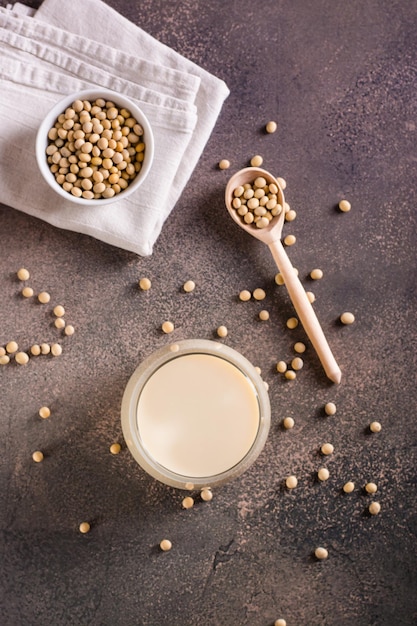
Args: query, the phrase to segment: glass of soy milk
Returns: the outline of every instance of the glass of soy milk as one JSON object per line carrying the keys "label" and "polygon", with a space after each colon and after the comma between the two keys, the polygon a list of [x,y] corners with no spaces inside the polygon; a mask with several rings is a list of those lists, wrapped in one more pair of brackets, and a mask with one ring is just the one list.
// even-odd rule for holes
{"label": "glass of soy milk", "polygon": [[122,403],[122,429],[127,444],[135,460],[152,476],[167,485],[183,489],[210,487],[224,483],[240,475],[249,468],[259,455],[265,443],[270,428],[270,404],[265,384],[252,364],[237,351],[216,341],[191,338],[166,346],[156,351],[135,370],[126,387]]}

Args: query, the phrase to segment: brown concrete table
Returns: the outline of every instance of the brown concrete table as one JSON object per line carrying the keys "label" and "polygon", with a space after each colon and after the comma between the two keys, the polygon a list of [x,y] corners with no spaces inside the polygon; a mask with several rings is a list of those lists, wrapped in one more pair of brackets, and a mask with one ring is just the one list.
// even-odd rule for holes
{"label": "brown concrete table", "polygon": [[[252,2],[132,0],[111,0],[107,3],[171,47],[225,80],[232,92],[190,182],[165,225],[152,256],[144,259],[81,235],[58,229],[1,205],[0,346],[13,338],[24,346],[43,336],[46,342],[56,334],[49,308],[21,298],[16,269],[27,266],[35,291],[45,289],[67,309],[66,320],[75,326],[75,336],[63,339],[62,357],[33,359],[25,368],[12,363],[0,369],[1,398],[2,588],[0,623],[4,626],[66,625],[83,626],[270,626],[281,616],[289,626],[403,626],[417,623],[416,488],[416,232],[417,6],[415,2],[272,1]],[[238,480],[214,491],[213,501],[182,510],[182,493],[156,482],[139,468],[122,442],[120,404],[125,384],[139,361],[173,338],[213,338],[220,323],[229,327],[227,342],[260,367],[271,396],[272,426],[266,447],[254,466]],[[297,381],[287,381],[274,370],[277,360],[292,360],[294,342],[306,340],[301,327],[289,332],[284,322],[294,313],[284,287],[274,284],[275,267],[267,249],[235,226],[226,214],[222,196],[229,174],[247,164],[253,154],[262,154],[265,166],[287,180],[286,197],[298,218],[284,229],[298,238],[289,253],[305,286],[316,294],[315,308],[344,375],[340,387],[328,382],[309,343]],[[239,290],[265,288],[265,301],[238,302]],[[337,321],[343,310],[355,313],[356,323],[344,327]],[[175,322],[174,336],[165,336],[159,329],[165,318]],[[298,487],[289,493],[282,485],[289,474],[298,476]],[[137,280],[149,276],[154,284],[148,293],[138,291]],[[330,558],[320,562],[313,557],[316,546],[326,546]],[[326,440],[334,445],[334,455],[321,458],[319,448]],[[335,208],[342,197],[350,200],[353,209],[345,215]],[[267,136],[262,129],[271,118],[279,123],[277,133]],[[172,540],[173,550],[163,554],[157,546],[164,536]],[[322,484],[315,478],[321,465],[329,468],[330,478]],[[323,279],[314,283],[307,276],[315,266],[324,270]],[[280,424],[285,415],[295,418],[295,428],[285,432]],[[381,503],[381,514],[371,517],[367,508],[373,499]],[[196,282],[195,292],[184,295],[181,285],[189,278]],[[37,412],[42,405],[51,407],[51,418],[42,421]],[[352,495],[343,494],[341,487],[350,479],[357,485]],[[323,405],[335,401],[337,414],[325,417]],[[365,494],[364,485],[371,481],[379,485],[376,495]],[[45,454],[43,463],[34,463],[30,455],[39,448]],[[373,419],[382,423],[381,433],[371,434],[368,428]],[[221,157],[232,161],[229,172],[217,169]],[[268,323],[256,319],[261,307],[271,312]],[[119,456],[108,453],[113,441],[123,444]],[[82,536],[77,526],[89,520],[92,531]]]}

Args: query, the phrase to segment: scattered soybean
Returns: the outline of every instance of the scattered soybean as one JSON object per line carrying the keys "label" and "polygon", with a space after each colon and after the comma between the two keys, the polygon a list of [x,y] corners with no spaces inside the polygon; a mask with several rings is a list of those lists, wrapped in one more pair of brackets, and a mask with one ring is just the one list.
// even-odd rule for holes
{"label": "scattered soybean", "polygon": [[287,430],[291,429],[293,428],[295,423],[293,418],[291,417],[285,417],[282,423],[284,428]]}
{"label": "scattered soybean", "polygon": [[311,279],[316,280],[320,280],[323,276],[323,271],[320,269],[316,268],[311,271],[310,274]]}
{"label": "scattered soybean", "polygon": [[174,324],[170,321],[167,321],[163,322],[161,327],[163,332],[167,334],[169,334],[173,332],[174,330]]}
{"label": "scattered soybean", "polygon": [[277,128],[277,123],[274,121],[269,121],[266,125],[265,129],[268,134],[272,134],[276,132]]}
{"label": "scattered soybean", "polygon": [[351,205],[349,201],[345,200],[341,200],[338,205],[341,212],[349,212],[351,209]]}
{"label": "scattered soybean", "polygon": [[323,467],[319,469],[317,473],[318,479],[321,481],[327,481],[330,475],[329,470],[326,468]]}
{"label": "scattered soybean", "polygon": [[89,522],[82,522],[81,524],[80,522],[79,529],[80,533],[85,534],[89,532],[91,528]]}
{"label": "scattered soybean", "polygon": [[321,451],[323,455],[331,455],[334,451],[334,446],[330,443],[326,443],[321,446]]}
{"label": "scattered soybean", "polygon": [[370,514],[372,515],[376,515],[380,513],[381,507],[380,503],[376,501],[375,501],[371,503],[368,508]]}
{"label": "scattered soybean", "polygon": [[225,338],[228,334],[228,330],[226,326],[222,325],[217,328],[217,335],[222,338]]}
{"label": "scattered soybean", "polygon": [[28,270],[24,268],[20,268],[17,273],[17,276],[20,281],[25,281],[29,279],[30,275],[29,271]]}
{"label": "scattered soybean", "polygon": [[336,406],[333,402],[329,402],[325,404],[324,409],[325,413],[330,416],[335,415],[337,410]]}
{"label": "scattered soybean", "polygon": [[377,421],[373,421],[369,426],[370,431],[374,433],[378,433],[380,432],[382,428],[381,424]]}
{"label": "scattered soybean", "polygon": [[151,281],[149,278],[145,277],[144,277],[140,279],[138,284],[140,289],[146,291],[150,289],[151,287]]}
{"label": "scattered soybean", "polygon": [[297,487],[298,483],[298,479],[293,475],[287,477],[285,483],[287,488],[289,489],[293,489]]}
{"label": "scattered soybean", "polygon": [[315,550],[315,557],[319,560],[324,560],[328,558],[328,551],[326,548],[322,547],[317,547]]}
{"label": "scattered soybean", "polygon": [[354,323],[355,319],[355,317],[353,313],[349,312],[345,312],[341,314],[340,319],[341,323],[345,325],[349,325]]}
{"label": "scattered soybean", "polygon": [[118,443],[112,443],[109,449],[111,454],[116,455],[120,453],[121,449],[121,445]]}

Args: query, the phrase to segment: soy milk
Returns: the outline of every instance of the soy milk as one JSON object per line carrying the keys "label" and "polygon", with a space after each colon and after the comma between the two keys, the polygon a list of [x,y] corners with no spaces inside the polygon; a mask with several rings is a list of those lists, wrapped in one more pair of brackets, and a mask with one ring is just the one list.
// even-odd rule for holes
{"label": "soy milk", "polygon": [[222,343],[204,339],[186,339],[159,348],[138,365],[127,383],[123,396],[121,410],[121,422],[125,441],[134,459],[149,475],[170,486],[186,490],[218,486],[238,477],[252,465],[263,449],[270,428],[271,412],[268,393],[260,374],[241,353]]}
{"label": "soy milk", "polygon": [[252,447],[259,429],[260,413],[258,394],[251,380],[237,367],[220,356],[196,353],[180,355],[160,366],[149,378],[142,389],[137,406],[137,429],[142,446],[157,463],[174,473],[194,478],[214,476],[232,468],[244,458]]}

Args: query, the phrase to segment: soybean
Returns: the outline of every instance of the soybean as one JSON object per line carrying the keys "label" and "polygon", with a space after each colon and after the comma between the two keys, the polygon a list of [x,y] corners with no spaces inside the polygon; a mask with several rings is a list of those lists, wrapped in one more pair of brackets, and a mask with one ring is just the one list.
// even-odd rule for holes
{"label": "soybean", "polygon": [[194,281],[190,280],[189,280],[185,282],[183,286],[183,290],[187,293],[193,292],[195,288],[195,284]]}
{"label": "soybean", "polygon": [[310,273],[310,275],[311,279],[316,280],[320,280],[323,276],[323,271],[320,269],[313,269]]}
{"label": "soybean", "polygon": [[253,296],[255,300],[260,301],[264,299],[265,299],[266,295],[265,291],[263,289],[259,288],[258,288],[253,291]]}
{"label": "soybean", "polygon": [[182,507],[185,509],[189,509],[193,507],[194,505],[194,499],[190,496],[186,496],[182,501]]}
{"label": "soybean", "polygon": [[222,325],[217,328],[217,335],[222,338],[225,338],[228,334],[228,330],[226,326]]}
{"label": "soybean", "polygon": [[21,352],[17,352],[15,356],[15,360],[18,364],[22,365],[26,365],[29,361],[29,357],[26,352],[20,351]]}
{"label": "soybean", "polygon": [[296,342],[294,345],[294,351],[301,354],[305,352],[306,348],[305,344],[301,342]]}
{"label": "soybean", "polygon": [[213,495],[212,491],[208,488],[203,488],[200,493],[201,499],[204,501],[211,501],[213,497]]}
{"label": "soybean", "polygon": [[344,312],[340,317],[340,320],[342,324],[349,325],[355,322],[355,317],[352,313],[348,312]]}
{"label": "soybean", "polygon": [[328,558],[328,551],[326,548],[322,547],[317,547],[315,550],[315,555],[318,560],[324,560]]}
{"label": "soybean", "polygon": [[351,205],[349,201],[345,200],[341,200],[338,205],[341,212],[349,212],[351,209]]}
{"label": "soybean", "polygon": [[299,357],[295,357],[291,362],[291,366],[293,370],[298,371],[302,369],[304,364],[303,360]]}
{"label": "soybean", "polygon": [[295,380],[296,378],[296,372],[293,370],[287,370],[284,374],[285,378],[289,380]]}
{"label": "soybean", "polygon": [[81,522],[79,526],[79,531],[83,534],[85,534],[89,532],[91,528],[90,524],[87,522]]}
{"label": "soybean", "polygon": [[13,354],[18,351],[18,345],[16,341],[11,341],[6,344],[6,352],[9,354]]}
{"label": "soybean", "polygon": [[144,277],[139,280],[139,288],[142,290],[146,291],[150,289],[151,287],[151,282],[149,278]]}
{"label": "soybean", "polygon": [[380,432],[382,428],[381,424],[379,423],[380,422],[374,421],[370,424],[369,428],[371,432],[376,433]]}
{"label": "soybean", "polygon": [[293,418],[289,417],[285,417],[282,423],[284,428],[287,430],[291,429],[293,428],[295,423]]}
{"label": "soybean", "polygon": [[56,343],[55,343],[51,345],[50,350],[52,355],[55,356],[60,356],[62,353],[62,348],[60,344]]}
{"label": "soybean", "polygon": [[276,132],[277,128],[277,123],[274,121],[270,121],[267,123],[265,128],[267,133],[271,134]]}
{"label": "soybean", "polygon": [[262,165],[263,161],[263,157],[259,155],[254,155],[256,156],[252,157],[250,163],[252,167],[259,167]]}
{"label": "soybean", "polygon": [[287,246],[291,246],[295,244],[296,242],[296,237],[293,235],[287,235],[284,239],[284,244]]}
{"label": "soybean", "polygon": [[242,301],[248,301],[251,299],[251,295],[250,291],[246,290],[242,290],[239,294],[239,299]]}
{"label": "soybean", "polygon": [[24,268],[20,268],[17,273],[17,276],[19,280],[24,281],[28,280],[30,276],[30,274],[28,270]]}
{"label": "soybean", "polygon": [[286,325],[289,329],[295,329],[298,325],[298,319],[294,317],[292,317],[287,320]]}
{"label": "soybean", "polygon": [[324,481],[328,480],[330,473],[329,475],[329,470],[326,468],[320,468],[317,473],[319,481]]}
{"label": "soybean", "polygon": [[371,503],[368,508],[369,512],[372,515],[376,515],[380,513],[381,507],[380,503],[376,501],[375,501]]}
{"label": "soybean", "polygon": [[54,307],[53,312],[56,317],[63,317],[65,314],[65,310],[63,306],[62,305],[58,305]]}
{"label": "soybean", "polygon": [[167,334],[172,333],[174,330],[174,324],[170,321],[164,321],[161,327],[163,332]]}
{"label": "soybean", "polygon": [[336,414],[336,406],[334,403],[330,402],[329,402],[325,404],[324,408],[325,414],[331,416]]}
{"label": "soybean", "polygon": [[43,304],[47,304],[50,300],[50,295],[49,293],[44,291],[45,292],[40,292],[38,295],[38,301]]}
{"label": "soybean", "polygon": [[287,477],[285,483],[287,488],[290,489],[294,489],[298,484],[298,479],[293,475]]}
{"label": "soybean", "polygon": [[321,450],[322,454],[325,455],[329,455],[333,453],[334,451],[334,446],[330,443],[326,443],[322,445]]}

